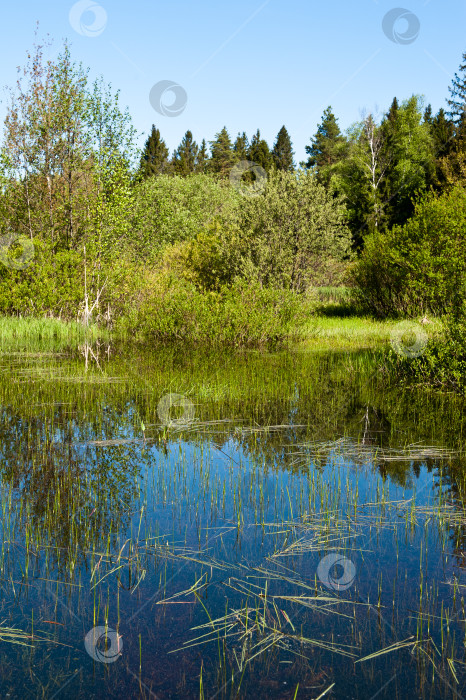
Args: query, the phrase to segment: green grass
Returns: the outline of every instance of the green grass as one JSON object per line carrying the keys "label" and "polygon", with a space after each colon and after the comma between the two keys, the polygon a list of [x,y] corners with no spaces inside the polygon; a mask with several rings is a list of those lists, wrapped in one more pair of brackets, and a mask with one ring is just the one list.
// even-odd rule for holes
{"label": "green grass", "polygon": [[[366,348],[377,348],[389,342],[391,332],[398,321],[390,320],[378,320],[370,317],[339,313],[340,304],[330,303],[318,308],[316,314],[312,315],[304,328],[299,346],[303,349],[342,350],[354,350]],[[27,349],[36,351],[55,352],[77,347],[83,343],[109,339],[109,332],[94,325],[87,328],[76,322],[69,322],[54,318],[12,317],[0,317],[0,351],[8,352]],[[430,335],[441,325],[437,320],[422,327]]]}
{"label": "green grass", "polygon": [[[378,320],[371,317],[357,316],[342,317],[321,315],[316,315],[310,319],[305,329],[306,339],[301,343],[301,347],[307,348],[356,350],[357,349],[378,347],[389,342],[392,331],[400,320]],[[430,336],[439,326],[440,322],[435,320],[424,326],[423,330]]]}
{"label": "green grass", "polygon": [[315,294],[319,302],[328,304],[333,303],[337,304],[351,301],[351,288],[347,287],[321,286],[323,287],[314,287],[312,290]]}
{"label": "green grass", "polygon": [[69,322],[54,318],[14,317],[0,317],[0,351],[7,351],[28,348],[45,351],[58,351],[77,346],[86,341],[91,342],[106,336],[106,332],[94,325],[87,328],[76,322]]}

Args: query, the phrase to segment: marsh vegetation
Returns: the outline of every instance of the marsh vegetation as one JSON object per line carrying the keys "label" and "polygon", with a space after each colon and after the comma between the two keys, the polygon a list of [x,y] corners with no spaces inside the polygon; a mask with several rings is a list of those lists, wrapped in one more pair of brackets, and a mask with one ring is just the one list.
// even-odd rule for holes
{"label": "marsh vegetation", "polygon": [[137,151],[130,116],[101,78],[91,84],[86,70],[73,62],[68,45],[50,62],[39,44],[31,54],[8,106],[0,164],[0,434],[0,696],[11,698],[169,698],[178,699],[463,698],[466,688],[465,534],[466,510],[465,379],[466,375],[465,112],[432,114],[417,95],[393,105],[378,122],[371,114],[342,134],[329,107],[307,151],[309,160],[296,169],[290,137],[283,126],[271,151],[258,130],[249,142],[244,132],[232,143],[226,127],[199,148],[188,131],[171,158],[155,124],[141,153]]}
{"label": "marsh vegetation", "polygon": [[[460,698],[465,686],[464,529],[466,521],[465,494],[464,405],[459,397],[410,390],[402,392],[380,372],[377,350],[259,353],[213,355],[179,348],[108,347],[102,342],[60,355],[45,352],[2,353],[1,547],[2,613],[2,696],[134,697],[229,698],[370,697],[385,687],[395,696]],[[95,646],[103,654],[114,653],[113,664],[93,659],[85,649],[84,636],[99,625],[114,637]],[[337,558],[325,575],[321,565],[329,555]],[[346,562],[352,562],[348,579],[342,579]]]}

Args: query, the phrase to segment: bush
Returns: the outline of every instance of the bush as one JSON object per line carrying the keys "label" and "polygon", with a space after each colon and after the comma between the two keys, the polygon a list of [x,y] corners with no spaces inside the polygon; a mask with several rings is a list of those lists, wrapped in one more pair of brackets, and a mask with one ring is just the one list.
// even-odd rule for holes
{"label": "bush", "polygon": [[90,246],[85,250],[62,250],[54,252],[51,244],[34,238],[33,258],[25,269],[15,269],[5,265],[8,260],[4,253],[0,271],[0,315],[45,317],[50,316],[67,320],[75,320],[82,315],[85,295],[85,268],[87,276],[87,290],[89,298],[89,305],[92,306],[100,289],[101,293],[99,304],[95,306],[90,322],[109,321],[116,315],[123,313],[127,308],[127,301],[134,296],[141,277],[137,267],[133,265],[121,254],[112,254],[105,263]]}
{"label": "bush", "polygon": [[435,336],[428,344],[420,357],[410,359],[397,357],[391,352],[390,363],[395,369],[397,376],[412,381],[465,394],[466,390],[466,315],[451,315],[445,320],[444,329]]}
{"label": "bush", "polygon": [[239,234],[237,229],[233,224],[227,229],[215,218],[193,240],[167,246],[162,252],[161,268],[167,272],[172,271],[178,276],[194,283],[198,289],[206,291],[219,291],[221,287],[231,283],[241,272],[241,255]]}
{"label": "bush", "polygon": [[273,286],[290,289],[299,292],[303,291],[311,284],[324,284],[342,276],[341,261],[350,259],[351,236],[346,224],[346,210],[340,199],[334,197],[326,191],[313,174],[306,172],[290,173],[278,171],[270,174],[263,193],[255,196],[245,196],[239,212],[239,218],[242,243],[242,274],[247,278],[255,279],[265,286]]}
{"label": "bush", "polygon": [[459,307],[466,297],[466,190],[458,185],[449,192],[440,196],[432,195],[417,203],[414,216],[402,227],[395,227],[386,234],[376,233],[366,239],[365,249],[355,268],[354,281],[358,289],[359,301],[378,316],[400,315],[415,316],[428,312],[440,315]]}
{"label": "bush", "polygon": [[217,345],[226,344],[237,347],[275,345],[282,343],[288,338],[298,338],[302,327],[312,309],[310,302],[290,291],[262,288],[258,285],[237,279],[230,287],[222,286],[219,291],[201,292],[192,282],[175,276],[170,272],[158,272],[146,281],[145,287],[126,314],[120,319],[119,328],[122,332],[141,339],[154,339],[160,341],[180,340],[207,345]]}
{"label": "bush", "polygon": [[194,239],[214,217],[224,222],[230,222],[234,217],[235,209],[239,200],[239,194],[229,184],[220,182],[210,175],[195,174],[185,178],[163,175],[149,178],[137,185],[135,192],[135,208],[132,225],[132,245],[139,256],[153,260],[164,246]]}
{"label": "bush", "polygon": [[28,267],[18,270],[2,265],[0,271],[0,314],[43,316],[49,314],[69,319],[76,318],[77,311],[84,298],[84,257],[82,251],[60,251],[53,254],[51,246],[35,238],[34,243],[34,256]]}

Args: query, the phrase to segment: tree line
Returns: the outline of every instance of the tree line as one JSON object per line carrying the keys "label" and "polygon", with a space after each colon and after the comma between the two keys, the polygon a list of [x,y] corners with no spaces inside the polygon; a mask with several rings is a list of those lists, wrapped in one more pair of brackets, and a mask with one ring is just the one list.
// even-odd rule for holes
{"label": "tree line", "polygon": [[223,177],[227,176],[236,162],[248,160],[258,164],[268,173],[273,167],[280,171],[295,172],[294,155],[290,137],[285,125],[281,128],[271,150],[258,129],[249,142],[246,132],[239,133],[233,143],[226,127],[222,128],[209,143],[210,153],[204,138],[199,146],[194,140],[192,132],[188,130],[170,158],[168,148],[157,127],[153,124],[151,132],[145,143],[139,165],[138,176],[143,179],[154,175],[167,174],[186,176],[192,173],[214,173]]}
{"label": "tree line", "polygon": [[440,108],[435,115],[430,104],[425,106],[422,96],[414,95],[402,101],[395,97],[386,113],[380,115],[369,111],[343,133],[331,106],[326,108],[316,131],[305,148],[307,157],[296,166],[292,142],[287,128],[282,126],[271,149],[258,129],[249,141],[246,132],[239,133],[233,142],[226,127],[222,128],[208,144],[204,138],[199,147],[189,129],[171,156],[159,129],[154,124],[144,145],[136,177],[141,180],[159,174],[187,176],[193,173],[211,173],[226,178],[236,162],[247,160],[258,164],[268,173],[275,170],[293,173],[299,167],[313,173],[321,184],[335,196],[343,196],[348,212],[348,220],[356,249],[362,249],[365,235],[376,230],[383,231],[405,223],[412,216],[416,199],[430,191],[440,192],[464,177],[466,145],[466,55],[449,89],[448,109]]}
{"label": "tree line", "polygon": [[[266,299],[279,303],[281,292],[304,297],[313,287],[349,283],[360,287],[365,304],[378,315],[410,314],[435,307],[443,314],[451,305],[451,288],[463,289],[456,281],[464,279],[466,256],[464,252],[466,156],[466,57],[451,85],[447,108],[434,113],[416,94],[403,101],[394,100],[386,114],[367,113],[343,133],[330,106],[306,148],[306,159],[297,165],[289,132],[283,125],[271,149],[258,129],[250,140],[244,131],[232,140],[225,126],[211,142],[198,145],[189,130],[171,156],[159,130],[154,124],[142,151],[136,147],[136,135],[129,112],[120,105],[119,95],[101,79],[90,81],[88,70],[73,62],[67,44],[53,61],[45,61],[43,47],[36,45],[10,94],[0,155],[0,235],[1,239],[0,310],[4,313],[50,313],[72,318],[93,309],[109,318],[126,318],[129,325],[142,327],[158,318],[150,333],[179,336],[181,326],[190,320],[188,335],[204,329],[206,339],[214,332],[210,326],[216,308],[228,320],[225,304],[243,299],[246,319],[251,301],[245,301],[245,290],[257,292],[257,335],[261,335],[261,318],[270,311]],[[262,191],[239,191],[228,182],[234,164],[244,160],[256,162],[269,176]],[[34,245],[34,258],[24,265],[18,259],[22,253],[10,244],[8,261],[2,249],[17,236],[27,237]],[[356,258],[356,274],[348,278]],[[268,289],[277,297],[262,296]]]}

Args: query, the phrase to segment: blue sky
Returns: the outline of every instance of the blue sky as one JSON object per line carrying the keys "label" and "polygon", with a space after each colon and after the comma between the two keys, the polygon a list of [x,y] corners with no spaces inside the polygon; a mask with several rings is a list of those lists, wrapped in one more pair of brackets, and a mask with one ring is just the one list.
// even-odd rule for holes
{"label": "blue sky", "polygon": [[[415,93],[423,94],[435,111],[445,105],[448,87],[466,49],[466,2],[454,0],[442,4],[439,0],[400,0],[401,8],[410,12],[396,21],[391,41],[383,31],[382,22],[387,12],[399,6],[391,0],[326,0],[236,0],[232,3],[207,0],[131,0],[85,0],[94,10],[82,11],[73,1],[61,0],[39,3],[35,0],[24,0],[2,6],[3,35],[0,47],[1,85],[12,85],[16,78],[16,66],[24,64],[27,50],[33,46],[36,20],[40,23],[39,36],[52,35],[57,51],[65,37],[71,42],[72,56],[121,90],[122,102],[129,107],[137,131],[147,133],[155,122],[172,151],[189,128],[197,141],[211,140],[224,124],[232,137],[244,129],[250,137],[258,127],[271,146],[283,123],[290,133],[298,161],[305,158],[305,146],[316,129],[325,106],[331,104],[343,129],[360,118],[362,109],[386,111],[395,95],[401,100]],[[156,113],[148,98],[153,86],[163,80],[180,84],[187,94],[187,105],[176,118]],[[396,43],[398,35],[411,31],[405,44]],[[173,93],[164,93],[165,104],[173,100]],[[0,118],[4,119],[5,107],[1,104]]]}

